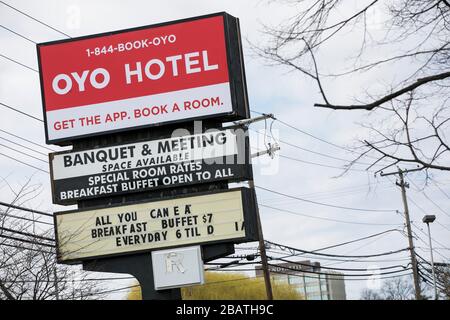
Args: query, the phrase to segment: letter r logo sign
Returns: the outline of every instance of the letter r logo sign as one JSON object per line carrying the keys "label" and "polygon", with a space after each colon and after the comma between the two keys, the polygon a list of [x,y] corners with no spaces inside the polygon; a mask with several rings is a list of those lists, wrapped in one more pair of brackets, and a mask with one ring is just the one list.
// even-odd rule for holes
{"label": "letter r logo sign", "polygon": [[155,290],[160,290],[183,287],[198,284],[204,284],[204,266],[202,258],[201,246],[197,246],[173,248],[164,250],[156,250],[151,252],[152,258],[153,280]]}
{"label": "letter r logo sign", "polygon": [[183,254],[177,253],[172,252],[165,255],[166,267],[166,273],[170,273],[174,272],[174,267],[176,267],[177,268],[179,272],[183,273],[187,270],[183,267],[182,262],[183,258]]}

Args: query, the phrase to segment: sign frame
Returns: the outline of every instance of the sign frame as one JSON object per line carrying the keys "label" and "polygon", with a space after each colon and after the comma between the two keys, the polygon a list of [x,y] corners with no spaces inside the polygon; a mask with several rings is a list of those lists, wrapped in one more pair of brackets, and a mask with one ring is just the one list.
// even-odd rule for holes
{"label": "sign frame", "polygon": [[[84,36],[41,43],[36,44],[41,92],[41,96],[45,133],[46,144],[53,144],[61,146],[70,145],[74,141],[89,137],[100,136],[122,132],[147,128],[152,128],[197,120],[216,119],[220,119],[224,122],[249,118],[250,114],[245,71],[244,60],[239,23],[239,19],[225,12],[218,12],[210,14],[143,26]],[[42,70],[40,48],[46,46],[82,40],[108,36],[147,29],[166,26],[168,25],[194,21],[219,16],[223,17],[224,27],[224,33],[228,74],[232,111],[221,113],[174,120],[164,122],[154,123],[111,130],[53,139],[49,139],[49,135],[44,88],[44,82]]]}
{"label": "sign frame", "polygon": [[[54,169],[52,163],[55,155],[60,155],[77,153],[130,145],[146,142],[168,139],[172,137],[149,138],[141,139],[131,142],[124,142],[111,144],[107,147],[83,149],[84,150],[72,150],[49,153],[49,166],[52,201],[54,204],[67,205],[77,204],[77,202],[96,198],[104,198],[129,194],[145,192],[154,192],[193,185],[201,185],[206,183],[227,182],[238,182],[253,179],[253,172],[251,162],[250,146],[248,130],[240,131],[239,127],[235,135],[236,139],[237,154],[230,156],[223,156],[222,158],[226,163],[227,157],[233,157],[235,162],[240,158],[244,159],[245,163],[241,164],[232,164],[237,166],[236,172],[239,174],[229,179],[228,177],[213,179],[206,181],[197,182],[194,184],[189,183],[181,184],[160,185],[152,188],[140,188],[139,190],[123,191],[115,193],[105,194],[67,200],[61,200],[57,198],[57,192],[55,184]],[[219,132],[231,131],[236,128],[231,127],[229,128],[220,128],[212,131],[199,133],[197,134],[203,134]],[[218,164],[217,166],[222,166],[226,167],[228,164]],[[205,166],[204,159],[196,161],[201,161]],[[127,171],[125,170],[118,170],[113,172]],[[155,165],[156,168],[164,165]],[[143,169],[148,168],[148,166],[140,168]],[[176,162],[180,164],[185,162]]]}
{"label": "sign frame", "polygon": [[[125,204],[115,204],[107,207],[103,206],[98,206],[80,209],[54,212],[53,217],[55,237],[55,244],[57,263],[64,264],[76,264],[91,260],[112,257],[127,256],[135,254],[175,248],[177,248],[200,245],[209,245],[225,243],[232,243],[236,244],[240,243],[258,241],[257,220],[257,206],[255,190],[247,187],[239,187],[225,190],[217,190],[164,197],[160,199],[153,199],[149,201],[141,201],[129,202]],[[178,200],[184,198],[223,193],[235,192],[240,190],[241,194],[243,213],[245,233],[244,237],[228,239],[205,241],[207,242],[196,242],[184,244],[180,244],[149,249],[132,250],[127,252],[114,253],[101,255],[95,255],[88,257],[61,260],[60,244],[59,241],[57,222],[57,217],[61,215],[77,213],[87,211],[93,211],[99,209],[103,209],[121,207],[170,200],[174,199]]]}

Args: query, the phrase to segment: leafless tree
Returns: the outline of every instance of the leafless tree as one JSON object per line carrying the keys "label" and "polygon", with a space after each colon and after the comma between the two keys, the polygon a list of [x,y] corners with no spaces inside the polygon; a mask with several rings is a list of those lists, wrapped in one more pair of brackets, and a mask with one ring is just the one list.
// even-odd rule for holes
{"label": "leafless tree", "polygon": [[365,289],[361,292],[361,296],[360,299],[363,300],[383,300],[381,296],[377,291],[370,289]]}
{"label": "leafless tree", "polygon": [[436,268],[436,276],[438,284],[440,288],[440,293],[448,300],[450,300],[450,267],[448,266],[441,266]]}
{"label": "leafless tree", "polygon": [[394,278],[384,281],[380,290],[364,289],[361,293],[361,300],[414,300],[414,289],[412,284],[411,279],[399,278]]}
{"label": "leafless tree", "polygon": [[407,279],[401,278],[395,278],[388,281],[385,281],[381,289],[381,294],[384,300],[414,300],[414,288],[411,281]]}
{"label": "leafless tree", "polygon": [[[264,32],[270,37],[266,45],[252,44],[256,53],[270,62],[287,66],[314,81],[323,101],[318,101],[314,106],[339,110],[369,110],[371,117],[368,124],[362,125],[369,130],[369,137],[360,140],[356,147],[361,155],[350,166],[361,157],[369,157],[379,172],[395,165],[422,170],[450,170],[450,144],[446,135],[450,125],[449,96],[450,76],[450,2],[446,0],[365,0],[352,2],[340,0],[274,0],[268,2],[281,2],[292,6],[292,17],[276,27],[264,26]],[[344,82],[356,76],[369,77],[385,84],[371,86],[364,92],[353,92],[354,102],[336,103],[329,93],[333,83]],[[334,66],[345,66],[343,71],[321,71],[321,58],[328,49],[336,50],[336,39],[359,40],[357,53],[344,61],[335,61]],[[378,28],[372,28],[371,18],[378,9],[384,21],[378,21]]]}
{"label": "leafless tree", "polygon": [[[9,207],[0,207],[0,300],[12,300],[31,299],[36,300],[93,299],[98,298],[102,289],[98,282],[87,279],[88,274],[75,267],[57,264],[56,259],[53,229],[50,219],[43,219],[29,212],[25,212]],[[43,188],[39,185],[33,185],[29,179],[23,186],[16,189],[6,181],[2,180],[8,187],[12,195],[12,199],[9,203],[14,206],[25,207],[36,198]]]}

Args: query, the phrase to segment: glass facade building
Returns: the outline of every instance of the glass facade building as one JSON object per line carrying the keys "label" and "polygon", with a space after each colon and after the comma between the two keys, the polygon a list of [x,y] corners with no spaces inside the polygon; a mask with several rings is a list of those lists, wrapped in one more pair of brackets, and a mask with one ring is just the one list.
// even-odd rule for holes
{"label": "glass facade building", "polygon": [[[341,273],[324,271],[321,268],[318,262],[312,263],[309,261],[302,261],[294,263],[282,263],[269,266],[269,268],[271,279],[274,283],[286,283],[293,287],[307,300],[345,300],[346,298],[344,277]],[[256,276],[262,276],[261,266],[255,267]]]}

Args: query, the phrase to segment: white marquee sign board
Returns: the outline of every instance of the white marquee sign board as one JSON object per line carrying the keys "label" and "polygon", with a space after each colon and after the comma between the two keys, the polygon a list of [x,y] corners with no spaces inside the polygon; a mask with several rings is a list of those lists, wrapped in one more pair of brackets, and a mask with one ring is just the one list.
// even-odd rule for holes
{"label": "white marquee sign board", "polygon": [[255,240],[256,232],[253,227],[255,219],[255,210],[252,204],[253,192],[245,187],[216,192],[209,192],[199,195],[190,195],[122,206],[114,206],[89,210],[79,210],[56,212],[55,219],[58,261],[63,262],[74,262],[89,258],[94,258],[197,244],[233,241],[243,242]]}

